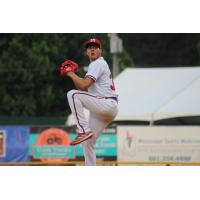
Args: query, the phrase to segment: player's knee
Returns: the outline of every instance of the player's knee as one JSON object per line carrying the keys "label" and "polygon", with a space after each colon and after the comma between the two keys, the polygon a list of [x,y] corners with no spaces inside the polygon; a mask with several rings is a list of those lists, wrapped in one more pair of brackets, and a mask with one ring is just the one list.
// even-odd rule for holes
{"label": "player's knee", "polygon": [[70,99],[72,98],[73,94],[77,92],[77,90],[69,90],[71,91],[67,92],[67,98]]}

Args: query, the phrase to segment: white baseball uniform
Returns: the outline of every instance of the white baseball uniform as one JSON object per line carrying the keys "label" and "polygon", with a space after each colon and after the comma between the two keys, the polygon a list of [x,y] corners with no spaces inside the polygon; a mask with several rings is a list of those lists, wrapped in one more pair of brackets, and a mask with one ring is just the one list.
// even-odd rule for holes
{"label": "white baseball uniform", "polygon": [[[86,73],[85,77],[89,77],[93,79],[94,83],[89,87],[88,92],[79,90],[72,90],[67,93],[68,100],[71,110],[76,122],[77,128],[79,133],[85,133],[91,131],[95,134],[92,138],[82,142],[82,144],[85,160],[85,165],[96,165],[96,161],[95,144],[98,137],[110,122],[114,119],[117,114],[118,110],[117,101],[118,103],[118,96],[115,91],[111,74],[110,70],[107,63],[102,56],[94,61],[91,62],[88,68],[88,72]],[[85,107],[89,112],[89,120],[86,119],[84,112]]]}

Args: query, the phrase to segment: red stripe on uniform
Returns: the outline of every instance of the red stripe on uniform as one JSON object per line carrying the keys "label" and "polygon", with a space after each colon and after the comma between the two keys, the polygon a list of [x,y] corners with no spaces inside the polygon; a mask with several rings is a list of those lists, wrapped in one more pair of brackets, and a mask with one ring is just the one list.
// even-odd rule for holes
{"label": "red stripe on uniform", "polygon": [[90,78],[94,80],[96,82],[97,79],[94,77],[90,75],[86,75],[85,78],[89,77]]}

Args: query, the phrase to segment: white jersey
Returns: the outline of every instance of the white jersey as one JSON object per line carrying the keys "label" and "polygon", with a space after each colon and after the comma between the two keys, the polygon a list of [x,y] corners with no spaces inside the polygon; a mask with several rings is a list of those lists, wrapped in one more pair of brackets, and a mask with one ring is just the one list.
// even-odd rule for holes
{"label": "white jersey", "polygon": [[118,96],[115,91],[115,88],[112,77],[109,67],[107,63],[102,56],[94,61],[91,62],[88,67],[88,71],[85,76],[85,77],[89,77],[93,79],[94,80],[94,84],[88,88],[88,92],[92,93],[98,96],[109,97],[115,97],[117,98]]}

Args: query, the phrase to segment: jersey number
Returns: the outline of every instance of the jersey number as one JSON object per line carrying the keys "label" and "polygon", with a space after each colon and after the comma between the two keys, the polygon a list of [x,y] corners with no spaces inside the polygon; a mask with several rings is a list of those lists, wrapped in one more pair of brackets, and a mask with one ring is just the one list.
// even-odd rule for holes
{"label": "jersey number", "polygon": [[111,73],[109,78],[111,79],[112,85],[111,84],[110,88],[115,91],[115,87],[113,79]]}

